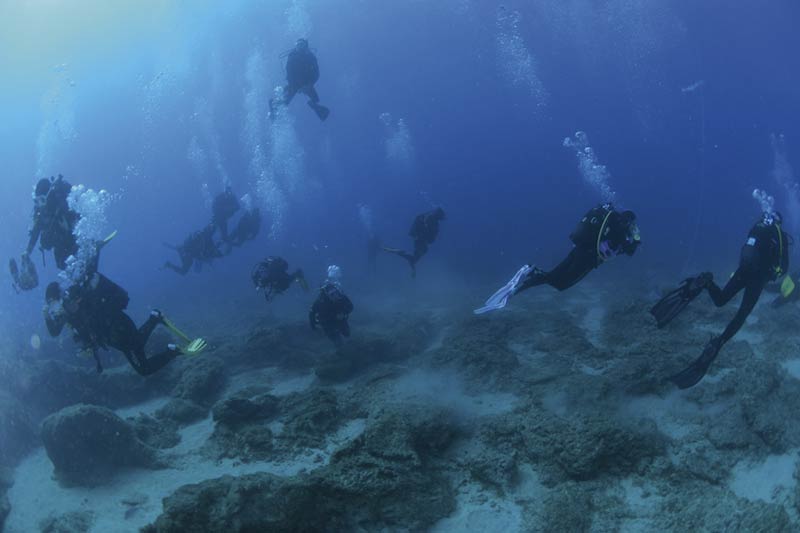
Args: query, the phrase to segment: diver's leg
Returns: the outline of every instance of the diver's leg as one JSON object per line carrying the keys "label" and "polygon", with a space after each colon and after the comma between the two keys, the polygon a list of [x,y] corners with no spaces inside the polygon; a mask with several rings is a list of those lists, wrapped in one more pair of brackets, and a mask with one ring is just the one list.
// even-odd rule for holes
{"label": "diver's leg", "polygon": [[347,320],[343,320],[341,321],[340,322],[340,327],[339,329],[341,333],[344,337],[350,337],[351,330],[350,329],[349,323]]}
{"label": "diver's leg", "polygon": [[138,330],[141,343],[144,347],[155,329],[159,324],[163,324],[163,319],[161,313],[157,311],[152,311],[149,318],[145,322]]}
{"label": "diver's leg", "polygon": [[716,307],[721,307],[725,305],[740,291],[747,285],[745,275],[739,268],[729,280],[722,290],[714,281],[709,281],[706,288],[713,302]]}
{"label": "diver's leg", "polygon": [[156,355],[148,358],[141,347],[133,350],[125,351],[123,353],[131,365],[137,373],[143,376],[149,376],[160,370],[176,358],[179,353],[177,349],[167,349]]}
{"label": "diver's leg", "polygon": [[290,104],[294,97],[298,93],[298,88],[286,84],[283,91],[284,95],[284,99],[283,104],[286,105]]}
{"label": "diver's leg", "polygon": [[721,342],[724,343],[734,336],[742,326],[749,315],[752,311],[759,299],[764,287],[765,282],[760,280],[753,280],[745,286],[743,300],[735,316],[727,326],[721,336]]}
{"label": "diver's leg", "polygon": [[575,247],[565,259],[553,269],[545,274],[545,282],[560,291],[563,291],[573,286],[581,280],[597,266],[597,258],[594,250]]}
{"label": "diver's leg", "polygon": [[318,104],[320,100],[317,92],[314,86],[312,85],[304,88],[303,91],[309,98],[310,101],[315,104]]}

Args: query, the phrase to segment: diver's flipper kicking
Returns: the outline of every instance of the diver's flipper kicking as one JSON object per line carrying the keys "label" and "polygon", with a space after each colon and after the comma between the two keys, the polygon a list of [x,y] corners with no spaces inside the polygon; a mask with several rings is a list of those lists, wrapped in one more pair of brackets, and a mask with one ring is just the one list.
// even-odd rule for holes
{"label": "diver's flipper kicking", "polygon": [[670,322],[688,306],[708,285],[713,278],[711,273],[706,272],[694,277],[685,279],[677,288],[669,292],[657,303],[651,308],[650,312],[656,320],[658,328],[662,328]]}
{"label": "diver's flipper kicking", "polygon": [[694,386],[701,381],[706,374],[711,364],[715,359],[719,353],[723,344],[721,336],[712,337],[705,347],[700,357],[699,357],[686,368],[680,372],[670,377],[669,380],[681,389],[687,389]]}
{"label": "diver's flipper kicking", "polygon": [[500,309],[505,307],[510,297],[514,295],[522,280],[536,268],[526,264],[518,270],[508,283],[492,295],[485,303],[483,307],[473,310],[474,314],[482,314],[494,310]]}

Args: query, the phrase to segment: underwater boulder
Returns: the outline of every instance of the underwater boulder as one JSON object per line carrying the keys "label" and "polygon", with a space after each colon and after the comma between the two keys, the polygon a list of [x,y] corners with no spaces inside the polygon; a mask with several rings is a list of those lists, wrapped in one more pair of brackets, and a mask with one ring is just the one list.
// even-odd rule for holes
{"label": "underwater boulder", "polygon": [[337,452],[328,464],[310,473],[284,479],[264,472],[237,477],[228,476],[182,487],[164,500],[164,513],[144,532],[157,533],[192,531],[222,532],[237,531],[281,531],[424,530],[455,511],[455,491],[437,463],[457,433],[449,413],[438,410],[399,407],[386,410],[371,421],[366,431]]}
{"label": "underwater boulder", "polygon": [[181,438],[177,431],[177,425],[169,420],[155,418],[145,414],[141,414],[133,418],[127,420],[133,425],[137,438],[144,443],[154,448],[161,449],[171,448],[180,443]]}
{"label": "underwater boulder", "polygon": [[283,424],[283,430],[278,437],[281,446],[287,450],[303,448],[318,448],[324,445],[328,435],[336,430],[344,421],[345,417],[341,409],[335,392],[327,389],[311,389],[303,392],[289,394],[280,400],[280,420]]}
{"label": "underwater boulder", "polygon": [[666,439],[658,430],[654,421],[647,419],[632,420],[624,423],[609,417],[607,413],[582,413],[565,420],[543,412],[531,412],[520,421],[524,440],[524,451],[533,462],[554,467],[569,479],[581,481],[609,475],[622,475],[635,472],[642,461],[664,455],[666,448]]}
{"label": "underwater boulder", "polygon": [[269,394],[261,394],[250,397],[245,394],[238,394],[220,401],[212,409],[213,417],[216,424],[214,431],[206,446],[206,451],[216,458],[228,457],[237,458],[246,462],[269,459],[273,453],[273,432],[264,424],[278,414],[279,399]]}
{"label": "underwater boulder", "polygon": [[200,405],[211,406],[225,384],[225,370],[223,362],[219,359],[214,357],[205,356],[188,359],[180,378],[172,393],[174,397],[195,402]]}
{"label": "underwater boulder", "polygon": [[125,421],[107,408],[84,404],[78,404],[64,409],[46,418],[42,423],[41,434],[47,454],[54,466],[56,477],[65,485],[91,486],[104,483],[113,477],[119,470],[128,467],[157,468],[161,466],[156,450],[142,442],[137,436],[133,425]]}
{"label": "underwater boulder", "polygon": [[277,415],[280,401],[277,397],[270,394],[261,394],[251,397],[237,394],[219,401],[212,409],[213,420],[218,424],[234,427],[243,424],[267,420]]}
{"label": "underwater boulder", "polygon": [[95,518],[94,513],[87,511],[74,511],[58,516],[51,516],[38,525],[41,533],[83,533],[89,531],[94,522]]}

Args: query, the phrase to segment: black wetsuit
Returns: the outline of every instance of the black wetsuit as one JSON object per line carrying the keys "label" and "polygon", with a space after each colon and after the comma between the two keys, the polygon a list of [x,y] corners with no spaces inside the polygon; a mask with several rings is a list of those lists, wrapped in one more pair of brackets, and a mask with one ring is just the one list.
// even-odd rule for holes
{"label": "black wetsuit", "polygon": [[62,270],[66,268],[66,261],[69,256],[77,253],[78,248],[73,231],[81,216],[69,208],[67,199],[72,187],[60,174],[52,182],[43,205],[34,209],[32,226],[29,233],[29,241],[25,251],[30,254],[38,241],[42,250],[53,250],[55,261],[58,268]]}
{"label": "black wetsuit", "polygon": [[409,231],[409,236],[413,239],[414,245],[414,250],[412,254],[399,249],[384,249],[399,256],[407,260],[412,269],[412,274],[415,274],[415,268],[417,263],[427,252],[429,247],[436,239],[438,235],[440,222],[445,218],[444,210],[439,208],[416,216]]}
{"label": "black wetsuit", "polygon": [[739,266],[722,290],[714,281],[709,281],[706,288],[712,300],[717,307],[725,306],[739,291],[744,290],[742,302],[735,316],[726,327],[719,340],[721,346],[737,333],[757,303],[765,286],[787,271],[789,266],[789,236],[776,224],[767,225],[761,222],[753,226],[741,251]]}
{"label": "black wetsuit", "polygon": [[229,242],[228,227],[228,221],[240,208],[239,201],[229,187],[225,192],[221,193],[214,198],[212,205],[212,225],[220,231],[220,235],[223,242]]}
{"label": "black wetsuit", "polygon": [[286,65],[286,77],[287,83],[283,89],[283,100],[277,102],[273,99],[270,100],[270,111],[274,114],[276,104],[288,105],[298,93],[303,93],[309,97],[308,104],[322,121],[326,120],[329,114],[329,109],[319,103],[320,99],[315,86],[321,76],[317,59],[313,52],[308,48],[307,41],[301,40],[296,47],[288,53]]}
{"label": "black wetsuit", "polygon": [[236,226],[230,235],[229,241],[232,246],[241,246],[247,241],[255,239],[259,233],[262,221],[260,211],[257,207],[245,212],[239,220]]}
{"label": "black wetsuit", "polygon": [[75,340],[87,349],[91,349],[97,361],[98,371],[103,371],[97,356],[96,350],[113,348],[123,353],[136,372],[144,376],[155,373],[174,359],[180,353],[175,349],[168,348],[155,356],[148,357],[145,352],[146,343],[156,326],[163,323],[163,319],[159,313],[153,313],[139,329],[124,311],[128,302],[127,292],[121,287],[101,274],[96,273],[85,287],[73,287],[66,298],[62,303],[64,312],[54,317],[46,314],[45,319],[49,333],[54,337],[58,336],[66,324],[72,328]]}
{"label": "black wetsuit", "polygon": [[348,319],[354,308],[351,301],[334,282],[326,282],[320,289],[319,294],[309,313],[309,321],[312,329],[316,329],[317,325],[321,326],[326,336],[338,346],[342,343],[342,337],[350,337],[350,328]]}
{"label": "black wetsuit", "polygon": [[270,256],[255,266],[252,272],[251,277],[255,286],[260,289],[264,289],[265,297],[268,302],[275,296],[284,292],[290,287],[293,282],[305,283],[303,271],[299,268],[292,274],[288,274],[288,263],[281,257]]}
{"label": "black wetsuit", "polygon": [[609,204],[604,204],[591,210],[583,217],[575,231],[569,236],[575,245],[565,259],[550,271],[535,269],[525,278],[515,292],[518,293],[532,287],[547,284],[561,291],[568,289],[580,281],[590,272],[612,256],[620,254],[633,255],[637,245],[632,242],[629,233],[629,221]]}
{"label": "black wetsuit", "polygon": [[187,274],[193,265],[199,271],[203,262],[211,262],[212,260],[224,256],[213,239],[214,226],[208,226],[203,230],[192,233],[189,237],[187,237],[183,244],[177,247],[169,246],[177,251],[182,264],[178,266],[168,261],[164,264],[164,268],[170,269],[181,275]]}

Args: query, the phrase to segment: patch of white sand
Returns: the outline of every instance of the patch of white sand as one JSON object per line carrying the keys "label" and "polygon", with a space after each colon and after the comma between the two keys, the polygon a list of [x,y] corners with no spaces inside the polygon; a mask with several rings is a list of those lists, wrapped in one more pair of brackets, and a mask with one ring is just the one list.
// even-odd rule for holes
{"label": "patch of white sand", "polygon": [[542,399],[542,404],[547,410],[556,415],[562,417],[566,416],[568,412],[568,394],[564,391],[551,391],[544,395]]}
{"label": "patch of white sand", "polygon": [[488,490],[478,483],[464,481],[458,488],[456,509],[454,513],[438,522],[428,531],[434,533],[478,531],[483,532],[516,532],[525,531],[523,503],[537,504],[542,501],[547,491],[542,485],[536,472],[528,465],[521,465],[519,469],[519,482],[515,488],[502,497],[492,490]]}
{"label": "patch of white sand", "polygon": [[[324,449],[308,450],[289,461],[243,463],[230,459],[215,462],[202,457],[198,452],[213,430],[213,422],[210,417],[181,431],[181,443],[164,454],[170,458],[171,468],[159,470],[132,469],[120,474],[109,484],[94,488],[61,488],[53,478],[53,467],[44,449],[40,447],[21,463],[15,471],[15,482],[8,494],[11,505],[11,512],[6,523],[6,533],[25,533],[36,530],[41,522],[47,518],[75,511],[92,511],[96,517],[90,532],[135,531],[152,522],[162,511],[162,500],[183,485],[196,483],[226,475],[236,476],[259,472],[267,472],[281,476],[290,476],[326,465],[334,451],[363,432],[366,424],[364,419],[351,420],[330,437]],[[142,501],[140,505],[125,504],[127,500]]]}
{"label": "patch of white sand", "polygon": [[117,415],[123,418],[130,418],[135,417],[141,414],[151,415],[169,402],[170,398],[164,397],[160,397],[134,406],[116,409],[115,411]]}
{"label": "patch of white sand", "polygon": [[501,414],[512,411],[519,400],[515,395],[508,393],[484,393],[476,395],[468,395],[464,392],[462,380],[454,373],[415,370],[400,377],[391,385],[392,389],[391,395],[396,400],[404,399],[409,401],[445,407],[465,416],[489,416]]}
{"label": "patch of white sand", "polygon": [[798,458],[798,450],[793,450],[788,453],[781,455],[771,455],[761,462],[741,461],[733,468],[728,486],[737,496],[753,501],[759,500],[771,503],[782,500],[785,495],[794,492],[797,481],[794,477],[795,468]]}
{"label": "patch of white sand", "polygon": [[257,370],[250,370],[235,375],[230,378],[227,386],[226,395],[230,395],[240,390],[256,386],[267,386],[271,387],[270,393],[277,396],[284,396],[296,392],[301,392],[307,389],[312,385],[316,378],[313,374],[295,375],[286,375],[273,368],[266,368]]}
{"label": "patch of white sand", "polygon": [[786,370],[791,377],[798,379],[800,379],[800,357],[795,359],[790,359],[783,362],[782,365]]}
{"label": "patch of white sand", "polygon": [[655,421],[660,431],[675,440],[680,440],[687,436],[702,420],[706,416],[713,416],[722,412],[727,408],[728,404],[721,402],[702,407],[685,399],[683,391],[674,391],[663,397],[651,395],[630,398],[621,404],[620,414],[637,417],[649,418]]}
{"label": "patch of white sand", "polygon": [[629,510],[625,514],[619,526],[620,533],[642,533],[655,530],[654,518],[658,515],[663,498],[657,494],[654,488],[640,480],[636,482],[632,479],[626,478],[614,489],[621,492],[622,499]]}
{"label": "patch of white sand", "polygon": [[585,332],[587,340],[595,347],[603,347],[602,334],[604,327],[604,323],[606,312],[605,308],[596,301],[588,303],[586,311],[581,322],[580,326]]}

